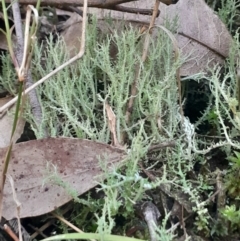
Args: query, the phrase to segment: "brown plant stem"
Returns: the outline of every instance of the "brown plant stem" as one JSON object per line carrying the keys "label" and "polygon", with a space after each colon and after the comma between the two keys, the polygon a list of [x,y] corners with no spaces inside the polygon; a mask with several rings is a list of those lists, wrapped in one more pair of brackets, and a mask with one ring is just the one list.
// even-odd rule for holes
{"label": "brown plant stem", "polygon": [[[43,234],[43,230],[44,231],[48,228],[55,223],[55,219],[52,219],[46,222],[39,228],[37,228],[30,224],[27,225],[32,228],[35,232],[32,234],[31,235],[30,240],[34,240],[38,235],[40,235],[45,238],[47,238],[47,236]],[[63,215],[69,211],[71,208],[72,210],[72,205],[70,202],[65,208],[60,210],[61,214],[62,215]]]}
{"label": "brown plant stem", "polygon": [[[106,7],[104,8],[106,9],[113,10],[121,12],[137,14],[146,15],[151,15],[153,14],[153,10],[151,9],[145,9],[137,8],[127,7],[119,5],[114,5],[116,6]],[[59,9],[62,9],[68,11],[75,12],[81,15],[82,17],[82,10],[76,7],[70,6],[60,6]],[[160,11],[159,10],[158,13],[158,17],[160,13]],[[90,17],[91,17],[90,13],[89,16]]]}
{"label": "brown plant stem", "polygon": [[19,241],[18,237],[16,235],[7,224],[4,224],[4,229],[6,233],[8,233],[9,236],[15,241]]}
{"label": "brown plant stem", "polygon": [[[60,221],[64,223],[75,231],[79,233],[84,233],[84,232],[74,225],[67,220],[63,217],[62,217],[57,214],[53,212],[51,214],[56,218],[60,220]],[[97,240],[91,239],[89,240],[91,241],[95,241]]]}
{"label": "brown plant stem", "polygon": [[[136,67],[136,70],[134,82],[132,84],[131,88],[131,92],[129,101],[127,105],[126,117],[126,122],[127,126],[129,124],[131,115],[133,110],[134,101],[138,92],[137,83],[139,79],[141,72],[141,68],[139,63]],[[156,18],[158,15],[159,8],[160,2],[161,1],[157,0],[155,1],[155,5],[153,11],[153,12],[149,26],[148,33],[146,34],[144,43],[143,47],[143,51],[141,59],[141,60],[143,64],[146,60],[148,52],[151,32],[152,27],[153,28]],[[123,136],[122,140],[123,142],[125,141],[126,133]]]}
{"label": "brown plant stem", "polygon": [[[88,3],[88,7],[105,8],[107,8],[118,5],[119,4],[130,2],[135,2],[139,0],[89,0]],[[54,7],[61,6],[83,6],[84,4],[84,0],[77,0],[79,1],[73,0],[41,0],[41,6],[47,5],[50,6],[56,6]],[[37,0],[19,0],[17,1],[21,4],[27,5],[31,4],[32,5],[36,5]],[[163,3],[168,5],[173,4],[175,4],[179,1],[167,0],[160,0],[160,2],[164,2]],[[6,3],[10,3],[12,1],[10,0],[5,0]]]}
{"label": "brown plant stem", "polygon": [[[148,9],[132,8],[123,6],[115,5],[116,6],[106,7],[106,9],[107,9],[123,12],[136,14],[147,15],[151,15],[153,14],[153,10],[152,9]],[[160,12],[159,10],[157,16],[158,17],[160,13]]]}
{"label": "brown plant stem", "polygon": [[155,151],[159,151],[161,149],[169,147],[175,147],[176,145],[176,141],[171,141],[167,142],[163,142],[158,144],[152,145],[148,148],[148,153],[151,153]]}
{"label": "brown plant stem", "polygon": [[[88,3],[88,7],[92,7],[103,8],[110,7],[119,4],[136,1],[138,0],[89,0]],[[68,5],[75,6],[83,6],[84,4],[84,0],[77,0],[79,1],[73,0],[41,0],[41,6],[47,5],[50,6],[56,6],[54,7],[61,6],[70,6]],[[37,1],[38,0],[18,0],[19,4],[30,5],[35,5]],[[9,3],[11,2],[11,0],[7,0],[4,2]]]}
{"label": "brown plant stem", "polygon": [[[23,59],[24,47],[24,43],[23,30],[20,11],[19,4],[17,1],[12,1],[12,6],[14,22],[15,29],[17,40],[17,42],[15,50],[15,55],[19,66]],[[42,122],[42,109],[39,101],[38,98],[36,90],[35,89],[28,93],[28,95],[30,104],[33,116],[34,117],[36,126],[40,126]],[[27,72],[26,80],[25,82],[25,86],[26,88],[30,87],[33,83],[32,76],[30,68]],[[43,137],[47,137],[47,132],[45,129],[43,132]]]}

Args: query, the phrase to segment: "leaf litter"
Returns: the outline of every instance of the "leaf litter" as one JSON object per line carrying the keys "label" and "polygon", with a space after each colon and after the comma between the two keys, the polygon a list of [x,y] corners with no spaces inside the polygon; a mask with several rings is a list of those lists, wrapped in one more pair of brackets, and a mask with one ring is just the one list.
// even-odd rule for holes
{"label": "leaf litter", "polygon": [[[63,205],[73,199],[66,189],[75,190],[79,196],[97,185],[97,181],[103,180],[101,176],[104,172],[101,167],[100,162],[109,170],[116,168],[124,159],[125,155],[124,151],[106,144],[85,140],[70,138],[47,138],[49,139],[34,140],[17,144],[13,146],[13,150],[8,173],[13,179],[17,197],[21,204],[20,217],[32,217],[48,213]],[[16,206],[13,199],[11,187],[8,181],[4,188],[3,213],[3,217],[8,220],[16,217]],[[2,163],[7,150],[5,147],[0,150],[0,160],[1,158],[0,171],[2,168]]]}
{"label": "leaf litter", "polygon": [[[208,6],[204,0],[193,1],[191,0],[182,0],[175,4],[167,6],[161,3],[160,6],[160,15],[156,20],[156,25],[162,25],[174,22],[178,23],[175,35],[181,53],[186,59],[180,69],[181,76],[187,76],[199,73],[200,71],[208,72],[209,69],[217,64],[223,64],[224,60],[228,56],[230,47],[232,42],[232,38],[226,27],[212,9]],[[138,29],[148,25],[150,20],[150,16],[140,15],[105,9],[94,9],[90,8],[89,12],[98,18],[98,28],[101,30],[102,34],[109,34],[114,32],[121,26],[121,31],[124,31],[124,26],[118,22],[123,22],[127,25],[130,25]],[[79,39],[81,35],[81,30],[79,27],[79,21],[81,21],[81,17],[71,13],[71,16],[66,25],[62,35],[66,43],[68,50],[73,54],[74,49],[78,49],[79,43]],[[149,9],[149,6],[154,6],[154,0],[149,1],[141,0],[140,1],[121,4],[124,6],[132,8]],[[111,16],[113,25],[111,27],[101,19],[109,18]],[[153,38],[156,38],[158,29],[154,29]]]}
{"label": "leaf litter", "polygon": [[[99,149],[107,149],[110,156],[109,163],[117,163],[124,159],[124,152],[116,148],[111,147],[105,144],[99,148],[100,143],[83,140],[76,140],[82,143],[78,145],[84,150],[80,157],[80,161],[76,162],[77,156],[72,157],[68,153],[75,152],[70,140],[68,144],[71,151],[69,152],[64,149],[64,144],[59,142],[69,138],[60,138],[61,141],[52,138],[45,140],[46,144],[43,149],[38,149],[38,145],[43,146],[37,140],[35,147],[31,141],[30,145],[32,150],[27,150],[30,155],[29,159],[21,153],[15,160],[15,154],[21,152],[18,145],[14,147],[13,158],[14,168],[19,161],[25,163],[28,171],[32,174],[18,172],[14,169],[11,170],[17,182],[21,182],[23,178],[27,190],[21,190],[28,198],[28,200],[23,199],[22,203],[26,206],[27,201],[36,199],[35,206],[30,206],[33,212],[36,207],[45,206],[45,210],[40,208],[42,213],[38,214],[34,214],[34,216],[49,212],[66,203],[69,196],[64,189],[56,185],[47,182],[43,185],[44,176],[49,167],[50,172],[47,174],[53,173],[57,173],[60,178],[77,190],[79,195],[85,192],[96,185],[92,177],[96,177],[103,173],[99,165],[99,160],[98,156],[103,154],[95,153]],[[184,63],[181,69],[181,75],[187,76],[204,71],[218,63],[222,63],[227,56],[232,39],[225,26],[203,0],[194,1],[189,0],[180,2],[178,4],[167,7],[161,4],[161,14],[157,24],[161,24],[168,18],[171,20],[177,16],[179,19],[179,25],[176,36],[180,48],[184,56],[187,56],[189,60]],[[86,145],[92,146],[94,153],[94,157],[87,156]],[[144,8],[151,5],[145,1],[137,1],[138,7]],[[124,14],[126,21],[133,23],[136,19],[136,15],[133,15],[135,20],[131,20],[131,14]],[[33,190],[27,184],[28,179],[37,187]],[[101,15],[105,12],[109,12],[109,10],[97,10]],[[81,183],[79,190],[75,186],[76,182]],[[73,157],[75,165],[66,161],[71,160]],[[113,116],[108,115],[109,121],[114,120]],[[73,40],[72,35],[67,32],[65,36],[71,36],[71,41]],[[109,124],[112,128],[112,133],[114,133],[114,124]],[[13,209],[9,208],[11,215],[15,212]],[[125,6],[134,5],[137,3],[129,3]],[[74,170],[73,179],[69,177]],[[118,20],[122,13],[115,16]],[[41,163],[34,168],[34,163]],[[6,192],[5,196],[11,196],[11,195]],[[146,23],[147,21],[139,19],[139,20]],[[0,156],[2,156],[2,150],[0,150]],[[50,192],[48,201],[46,198]],[[59,199],[63,200],[60,205]],[[97,169],[93,168],[96,164]],[[35,182],[34,178],[39,179]],[[26,145],[21,147],[25,149]],[[76,32],[72,28],[72,32]],[[73,36],[79,37],[77,34]],[[29,213],[28,209],[25,213]],[[74,46],[70,43],[69,46]],[[53,208],[51,204],[55,205]],[[77,166],[81,164],[81,167]]]}

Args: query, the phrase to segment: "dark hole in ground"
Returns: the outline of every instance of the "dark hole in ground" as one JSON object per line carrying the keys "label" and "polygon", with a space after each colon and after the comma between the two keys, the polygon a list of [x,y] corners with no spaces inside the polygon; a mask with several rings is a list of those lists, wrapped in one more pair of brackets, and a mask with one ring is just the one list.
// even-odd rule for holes
{"label": "dark hole in ground", "polygon": [[184,98],[186,101],[184,107],[184,113],[186,117],[188,117],[191,123],[196,123],[201,116],[204,111],[207,107],[209,103],[209,96],[211,95],[210,90],[208,86],[208,84],[205,80],[198,82],[194,80],[190,80],[185,83],[184,92]]}

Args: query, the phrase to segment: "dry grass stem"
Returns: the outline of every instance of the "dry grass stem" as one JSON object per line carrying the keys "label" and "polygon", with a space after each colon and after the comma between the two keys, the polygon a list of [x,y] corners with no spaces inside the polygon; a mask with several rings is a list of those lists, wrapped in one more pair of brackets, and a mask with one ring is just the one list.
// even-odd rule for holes
{"label": "dry grass stem", "polygon": [[[62,222],[64,223],[74,230],[79,233],[84,233],[84,232],[68,221],[64,218],[60,216],[53,212],[52,215],[58,219]],[[95,241],[97,240],[91,239],[90,238],[91,241]]]}
{"label": "dry grass stem", "polygon": [[4,228],[5,232],[7,232],[10,237],[15,241],[19,241],[18,237],[15,235],[15,234],[7,224],[4,224]]}
{"label": "dry grass stem", "polygon": [[[134,101],[138,92],[137,85],[141,71],[140,64],[138,64],[136,68],[136,72],[134,81],[131,87],[131,92],[129,101],[127,105],[126,118],[126,122],[128,125],[130,120],[131,114],[133,109]],[[153,28],[156,18],[158,14],[159,8],[160,3],[159,0],[156,0],[151,19],[149,26],[148,32],[146,35],[144,43],[142,56],[141,58],[142,62],[145,62],[147,57],[149,47],[150,37],[150,33],[152,28]],[[125,138],[126,134],[125,136],[124,134],[123,139],[126,139]],[[124,140],[122,142],[123,144],[124,142]]]}

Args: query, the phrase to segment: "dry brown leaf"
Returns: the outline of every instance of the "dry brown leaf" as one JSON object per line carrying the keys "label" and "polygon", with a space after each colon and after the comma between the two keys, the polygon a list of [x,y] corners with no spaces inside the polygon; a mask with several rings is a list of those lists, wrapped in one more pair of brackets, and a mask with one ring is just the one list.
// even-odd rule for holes
{"label": "dry brown leaf", "polygon": [[[181,74],[186,76],[197,73],[201,71],[206,71],[208,67],[212,67],[217,63],[223,63],[224,58],[228,56],[230,46],[232,39],[225,25],[220,20],[211,8],[206,4],[204,0],[193,1],[191,0],[180,0],[177,4],[168,6],[160,3],[160,11],[161,9],[160,17],[156,20],[156,24],[161,25],[167,19],[170,21],[177,17],[178,18],[177,41],[180,48],[184,56],[188,56],[188,61],[185,62],[181,68]],[[141,15],[127,14],[114,11],[111,11],[111,16],[116,19],[124,19],[131,21],[149,22],[150,17]],[[154,4],[154,0],[145,1],[141,0],[140,1],[123,4],[124,6],[128,6],[142,8],[151,8]],[[109,16],[109,10],[99,11],[100,10],[95,10],[99,17]]]}
{"label": "dry brown leaf", "polygon": [[[199,0],[195,1],[191,0],[181,0],[176,4],[168,6],[161,3],[160,8],[161,11],[160,16],[156,21],[157,26],[163,24],[166,19],[170,21],[178,17],[178,26],[176,38],[178,43],[178,45],[184,56],[188,58],[182,66],[180,71],[182,76],[186,76],[198,73],[201,71],[206,71],[217,63],[218,64],[222,64],[224,60],[228,55],[232,39],[226,27],[210,7],[206,4],[204,0]],[[113,19],[124,19],[130,22],[134,25],[138,22],[147,23],[150,21],[150,16],[138,15],[110,10],[94,9],[90,9],[90,13],[96,14],[99,19],[103,19],[105,16],[109,18],[110,14]],[[146,0],[139,0],[141,1],[127,3],[121,5],[132,7],[146,9],[151,9],[154,5],[155,0],[144,1]]]}
{"label": "dry brown leaf", "polygon": [[82,17],[76,13],[72,13],[69,19],[65,22],[63,27],[64,29],[64,30],[61,34],[65,42],[66,46],[68,52],[70,57],[72,57],[78,53],[80,48],[80,41],[81,37],[82,27],[81,20],[82,22]]}
{"label": "dry brown leaf", "polygon": [[113,142],[112,145],[117,147],[121,147],[120,143],[118,141],[116,131],[116,117],[111,107],[108,103],[105,103],[105,108],[108,120],[108,126],[110,130],[112,137],[113,140],[111,141]]}
{"label": "dry brown leaf", "polygon": [[206,4],[204,0],[193,1],[191,0],[187,0],[183,1],[179,1],[177,5],[166,7],[165,15],[161,14],[162,20],[158,22],[161,23],[163,19],[169,16],[176,16],[176,12],[178,13],[179,23],[177,39],[178,43],[184,56],[188,56],[189,60],[185,62],[181,69],[181,75],[187,75],[194,74],[212,67],[217,64],[222,64],[229,53],[229,49],[232,42],[232,39],[226,27],[210,7]]}
{"label": "dry brown leaf", "polygon": [[[87,140],[83,140],[71,138],[47,138],[49,139],[36,140],[17,144],[13,146],[12,155],[8,172],[13,178],[18,200],[22,203],[20,215],[21,218],[41,215],[52,211],[64,204],[73,198],[67,193],[66,189],[46,180],[50,176],[56,174],[65,184],[70,186],[71,190],[76,190],[79,196],[96,185],[96,181],[101,179],[100,175],[104,173],[99,165],[100,160],[107,162],[106,166],[110,169],[115,167],[124,159],[125,155],[124,151],[105,144]],[[7,181],[4,189],[3,212],[3,217],[9,220],[16,216],[16,207],[12,195],[10,184]],[[2,168],[2,161],[8,149],[0,149],[0,172]],[[46,181],[44,185],[44,180]]]}
{"label": "dry brown leaf", "polygon": [[[6,113],[2,115],[0,115],[0,148],[2,148],[8,146],[10,143],[10,141],[12,129],[14,117],[13,113]],[[15,143],[20,137],[23,132],[25,121],[23,118],[20,118],[13,138],[13,143]],[[5,98],[0,98],[0,107],[7,103],[8,102],[13,98],[11,97],[7,97]]]}

